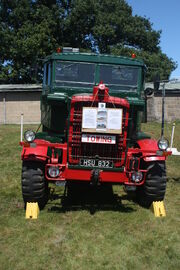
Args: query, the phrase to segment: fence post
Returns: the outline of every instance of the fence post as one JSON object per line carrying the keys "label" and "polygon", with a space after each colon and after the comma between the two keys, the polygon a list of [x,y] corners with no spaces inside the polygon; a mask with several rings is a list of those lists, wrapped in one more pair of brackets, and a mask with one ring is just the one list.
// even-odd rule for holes
{"label": "fence post", "polygon": [[3,104],[4,118],[4,124],[6,124],[6,100],[4,96],[3,100]]}
{"label": "fence post", "polygon": [[175,127],[175,123],[173,123],[172,131],[171,138],[170,148],[174,147],[173,146],[174,135]]}
{"label": "fence post", "polygon": [[23,119],[24,115],[25,114],[21,113],[21,129],[20,140],[22,143],[23,139]]}

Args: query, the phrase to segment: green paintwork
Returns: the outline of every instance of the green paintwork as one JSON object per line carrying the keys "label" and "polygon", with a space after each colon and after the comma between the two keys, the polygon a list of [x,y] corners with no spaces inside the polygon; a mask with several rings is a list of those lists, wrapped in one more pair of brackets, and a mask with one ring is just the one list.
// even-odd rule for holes
{"label": "green paintwork", "polygon": [[129,103],[131,106],[135,106],[139,108],[138,109],[139,111],[143,111],[144,109],[145,103],[143,99],[135,97],[127,97],[127,99]]}
{"label": "green paintwork", "polygon": [[45,132],[38,132],[36,135],[36,139],[43,139],[48,141],[52,143],[57,143],[55,142],[59,143],[62,143],[64,139],[64,136],[53,133]]}
{"label": "green paintwork", "polygon": [[99,69],[99,64],[103,64],[124,65],[129,66],[139,67],[139,73],[138,88],[136,93],[134,92],[124,91],[120,93],[114,92],[114,91],[110,89],[109,91],[111,95],[119,97],[123,97],[126,98],[130,96],[135,97],[140,97],[140,94],[143,89],[143,76],[145,68],[145,66],[142,60],[139,60],[120,56],[104,55],[93,54],[85,53],[53,53],[53,54],[45,58],[44,63],[51,63],[52,66],[51,75],[52,78],[50,87],[48,88],[44,86],[45,87],[47,92],[53,93],[62,92],[60,93],[65,93],[70,97],[75,94],[87,92],[85,93],[92,93],[92,87],[86,88],[80,87],[82,88],[76,87],[62,87],[58,86],[55,80],[55,64],[57,60],[68,61],[80,62],[85,63],[94,63],[96,64],[95,73],[95,84],[99,84],[99,75],[98,77]]}
{"label": "green paintwork", "polygon": [[58,60],[75,61],[80,62],[99,63],[114,64],[118,64],[131,65],[144,67],[144,64],[142,60],[129,58],[120,56],[106,55],[95,54],[89,53],[54,53],[51,55],[46,57],[44,61],[44,62]]}
{"label": "green paintwork", "polygon": [[143,132],[137,132],[136,135],[136,140],[149,139],[151,138],[150,135],[147,134]]}
{"label": "green paintwork", "polygon": [[[93,87],[65,87],[57,85],[55,78],[55,65],[57,60],[76,62],[89,63],[95,63],[95,84],[97,85],[99,82],[99,66],[105,64],[122,65],[136,67],[138,68],[138,83],[137,90],[133,91],[119,91],[119,92],[109,89],[109,95],[127,99],[130,104],[130,113],[128,127],[128,137],[130,140],[129,145],[131,145],[131,137],[132,139],[135,133],[137,139],[148,138],[148,136],[140,132],[142,119],[141,115],[145,112],[144,85],[145,66],[142,60],[129,58],[125,57],[108,55],[102,55],[86,53],[54,53],[51,55],[46,57],[44,61],[45,65],[50,64],[51,67],[49,84],[45,79],[47,85],[43,84],[43,91],[41,101],[41,116],[42,120],[43,130],[47,132],[49,136],[41,134],[46,138],[53,136],[55,141],[59,141],[60,136],[63,141],[66,140],[67,136],[69,118],[70,104],[71,98],[74,94],[78,94],[85,93],[92,94]],[[54,135],[58,133],[58,136]]]}
{"label": "green paintwork", "polygon": [[52,94],[48,94],[47,96],[47,100],[50,104],[51,101],[55,101],[67,103],[69,100],[69,96],[67,94],[63,93],[59,93],[55,95],[54,93]]}

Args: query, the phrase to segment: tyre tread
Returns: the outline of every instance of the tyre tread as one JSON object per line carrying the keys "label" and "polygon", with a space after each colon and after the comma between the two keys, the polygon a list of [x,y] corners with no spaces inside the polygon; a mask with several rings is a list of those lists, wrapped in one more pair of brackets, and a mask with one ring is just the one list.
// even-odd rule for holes
{"label": "tyre tread", "polygon": [[23,162],[22,171],[22,182],[21,180],[22,186],[22,193],[25,205],[25,207],[27,202],[38,202],[40,209],[44,208],[47,202],[48,198],[48,186],[47,182],[44,177],[44,171],[43,166],[44,165],[39,162],[25,161]]}
{"label": "tyre tread", "polygon": [[148,173],[147,171],[146,179],[144,185],[138,188],[137,191],[137,199],[140,205],[144,206],[145,207],[149,207],[152,203],[154,201],[162,201],[164,198],[166,190],[166,170],[165,163],[166,162],[163,161],[153,162],[147,166]]}

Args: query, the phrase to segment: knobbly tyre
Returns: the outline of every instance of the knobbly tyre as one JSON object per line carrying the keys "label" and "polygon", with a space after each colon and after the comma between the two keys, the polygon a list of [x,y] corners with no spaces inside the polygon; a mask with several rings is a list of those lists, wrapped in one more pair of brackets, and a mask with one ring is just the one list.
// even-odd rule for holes
{"label": "knobbly tyre", "polygon": [[142,206],[149,207],[153,201],[160,201],[164,199],[166,188],[166,171],[165,162],[167,155],[171,153],[167,151],[168,143],[163,136],[158,142],[141,131],[141,124],[146,113],[146,98],[144,93],[145,65],[141,60],[137,60],[134,55],[130,58],[118,56],[81,53],[76,49],[67,49],[66,51],[54,53],[46,58],[44,62],[44,76],[41,103],[41,116],[42,132],[26,131],[24,135],[25,141],[20,143],[23,147],[21,158],[23,162],[22,167],[22,192],[25,205],[29,202],[38,202],[41,209],[47,204],[49,194],[48,183],[66,183],[67,188],[71,189],[75,186],[77,190],[81,182],[90,185],[102,185],[123,184],[127,191],[132,189],[136,192],[137,200]]}

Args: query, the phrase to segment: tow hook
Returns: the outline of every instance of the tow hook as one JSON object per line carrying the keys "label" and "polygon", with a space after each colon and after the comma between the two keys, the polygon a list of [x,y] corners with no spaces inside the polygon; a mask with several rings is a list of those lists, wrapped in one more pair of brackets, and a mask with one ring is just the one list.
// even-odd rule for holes
{"label": "tow hook", "polygon": [[101,170],[97,169],[95,169],[91,171],[91,180],[90,184],[93,185],[98,185],[99,183],[100,178],[100,174]]}

